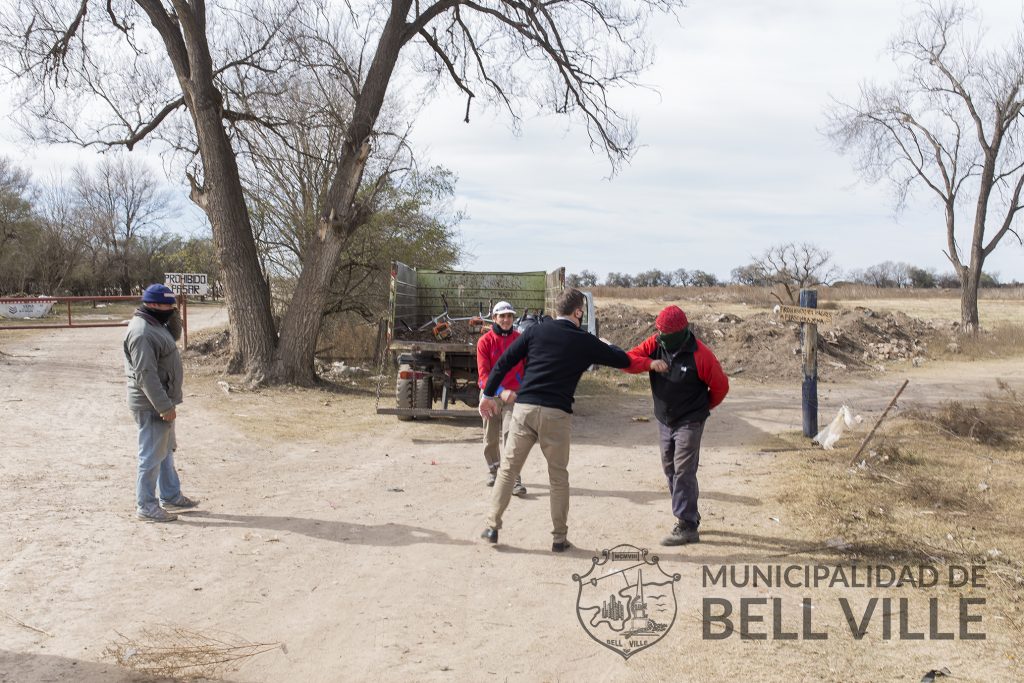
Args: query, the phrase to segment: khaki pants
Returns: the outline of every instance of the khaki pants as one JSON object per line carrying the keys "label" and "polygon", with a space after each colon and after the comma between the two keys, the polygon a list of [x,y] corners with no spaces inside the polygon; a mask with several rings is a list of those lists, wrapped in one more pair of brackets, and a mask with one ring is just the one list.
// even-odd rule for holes
{"label": "khaki pants", "polygon": [[492,495],[491,508],[487,523],[489,527],[500,529],[502,516],[510,501],[512,488],[534,444],[539,442],[543,454],[548,464],[553,541],[557,543],[566,541],[569,503],[569,482],[567,469],[569,458],[571,431],[571,414],[554,408],[518,403],[513,406],[511,423],[501,464]]}
{"label": "khaki pants", "polygon": [[[500,457],[506,443],[511,423],[513,405],[506,404],[500,397],[495,397],[495,401],[501,411],[500,417],[489,419],[483,419],[483,440],[485,461],[490,469],[497,469],[500,462]],[[484,396],[481,391],[481,398]]]}

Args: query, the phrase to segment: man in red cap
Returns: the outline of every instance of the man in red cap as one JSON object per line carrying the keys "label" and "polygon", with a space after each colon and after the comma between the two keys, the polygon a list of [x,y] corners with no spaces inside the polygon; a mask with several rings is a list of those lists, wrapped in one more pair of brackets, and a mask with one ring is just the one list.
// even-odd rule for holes
{"label": "man in red cap", "polygon": [[719,405],[728,393],[729,383],[714,353],[691,333],[686,315],[678,306],[669,305],[660,312],[655,322],[658,332],[629,351],[631,363],[625,371],[631,373],[649,372],[655,412],[659,425],[663,469],[667,477],[676,524],[671,533],[662,540],[662,545],[673,546],[699,542],[700,515],[697,508],[699,489],[697,480],[700,446],[704,424],[712,409]]}

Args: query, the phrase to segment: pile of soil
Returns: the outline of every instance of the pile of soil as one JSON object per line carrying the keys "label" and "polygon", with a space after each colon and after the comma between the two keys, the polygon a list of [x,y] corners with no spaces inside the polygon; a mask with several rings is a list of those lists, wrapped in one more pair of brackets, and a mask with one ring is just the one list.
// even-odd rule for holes
{"label": "pile of soil", "polygon": [[597,309],[598,331],[599,336],[622,348],[627,350],[638,344],[656,331],[654,324],[655,316],[628,305],[615,303],[607,305],[600,305]]}
{"label": "pile of soil", "polygon": [[231,347],[229,330],[205,330],[189,335],[189,346],[182,354],[183,360],[188,364],[208,366],[212,365],[225,364],[230,356]]}
{"label": "pile of soil", "polygon": [[[845,373],[884,370],[885,363],[900,361],[923,362],[928,356],[928,340],[938,332],[933,324],[899,313],[882,315],[863,307],[838,313],[831,324],[818,326],[819,377],[823,379],[837,378]],[[744,376],[761,381],[802,378],[801,334],[800,325],[782,321],[769,311],[744,318],[729,314],[698,314],[690,317],[691,328],[698,338],[714,350],[727,374]],[[630,306],[618,303],[599,307],[600,335],[622,348],[629,349],[655,332],[654,315]]]}

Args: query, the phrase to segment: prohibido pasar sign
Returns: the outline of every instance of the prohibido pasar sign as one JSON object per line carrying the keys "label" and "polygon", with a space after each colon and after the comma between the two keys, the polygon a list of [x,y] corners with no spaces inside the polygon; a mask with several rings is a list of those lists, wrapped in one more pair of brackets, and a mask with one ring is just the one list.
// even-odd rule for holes
{"label": "prohibido pasar sign", "polygon": [[183,294],[187,296],[205,296],[209,293],[208,275],[203,273],[165,273],[165,285],[177,294]]}

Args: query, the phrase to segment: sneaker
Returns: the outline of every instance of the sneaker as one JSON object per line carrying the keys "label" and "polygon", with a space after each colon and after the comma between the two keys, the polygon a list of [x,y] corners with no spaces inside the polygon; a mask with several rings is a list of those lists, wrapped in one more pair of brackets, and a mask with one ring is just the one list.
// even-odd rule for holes
{"label": "sneaker", "polygon": [[161,505],[165,507],[171,507],[183,509],[198,507],[200,501],[196,499],[191,499],[183,495],[179,495],[179,497],[173,501],[161,501]]}
{"label": "sneaker", "polygon": [[526,487],[522,484],[521,477],[517,477],[514,485],[512,491],[512,495],[517,496],[525,496],[527,492]]}
{"label": "sneaker", "polygon": [[495,545],[498,541],[498,530],[494,528],[488,527],[481,534],[481,538],[482,538]]}
{"label": "sneaker", "polygon": [[486,486],[491,487],[495,485],[498,469],[497,467],[492,467],[489,471],[488,480],[487,478]]}
{"label": "sneaker", "polygon": [[168,512],[162,508],[158,507],[153,513],[146,513],[138,510],[136,515],[139,520],[147,522],[171,522],[176,520],[178,515]]}
{"label": "sneaker", "polygon": [[561,542],[554,542],[551,547],[552,552],[557,552],[559,553],[564,552],[573,548],[572,544],[571,544],[567,539]]}
{"label": "sneaker", "polygon": [[661,545],[666,546],[676,546],[694,543],[698,543],[700,539],[697,526],[687,522],[679,521],[675,526],[670,534],[662,539]]}

